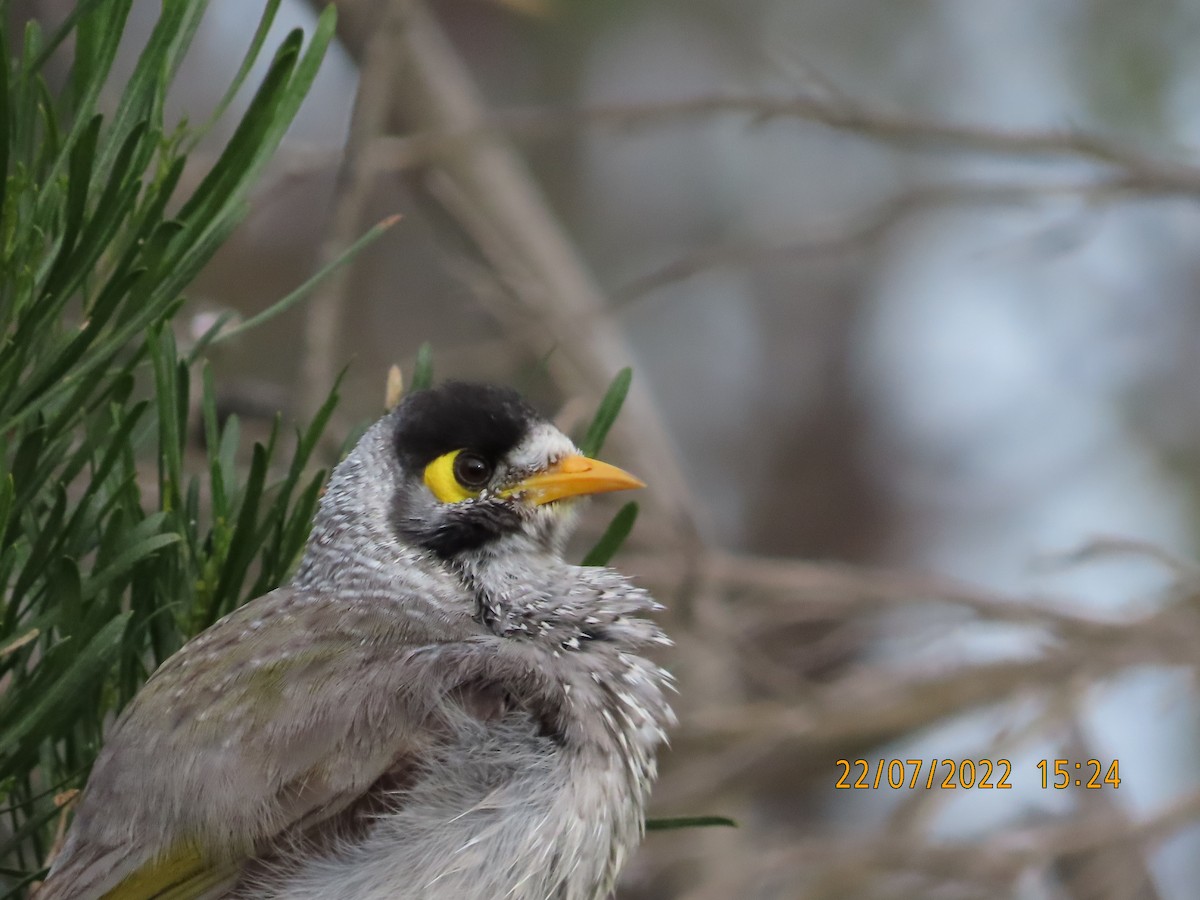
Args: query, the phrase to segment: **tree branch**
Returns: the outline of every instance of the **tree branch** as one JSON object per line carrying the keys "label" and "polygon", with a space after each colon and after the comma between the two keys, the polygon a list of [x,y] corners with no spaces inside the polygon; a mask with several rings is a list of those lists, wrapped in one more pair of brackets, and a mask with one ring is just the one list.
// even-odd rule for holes
{"label": "tree branch", "polygon": [[[369,157],[374,140],[385,129],[389,108],[389,88],[398,73],[399,61],[395,47],[402,20],[402,0],[388,0],[379,27],[372,35],[365,49],[355,104],[336,182],[331,224],[318,252],[317,270],[332,262],[357,238],[367,210],[376,173]],[[337,372],[344,308],[353,273],[352,267],[344,266],[331,273],[308,303],[304,334],[305,346],[301,376],[302,407],[306,416],[314,413],[324,401]]]}
{"label": "tree branch", "polygon": [[[476,135],[470,141],[434,142],[424,162],[430,165],[439,198],[479,248],[497,274],[511,303],[493,310],[512,336],[540,357],[549,345],[555,349],[546,362],[551,375],[567,395],[600,395],[618,369],[631,361],[627,342],[606,312],[607,301],[541,196],[533,178],[499,133],[487,127],[488,115],[469,73],[424,5],[418,0],[402,0],[402,26],[393,38],[391,51],[402,63],[397,79],[389,85],[392,111],[412,130],[419,133]],[[656,489],[655,498],[667,512],[679,548],[689,555],[699,539],[698,509],[661,419],[644,388],[635,381],[612,437],[633,468],[651,475]],[[362,18],[370,15],[369,5],[350,3],[341,19],[349,36],[363,34]]]}

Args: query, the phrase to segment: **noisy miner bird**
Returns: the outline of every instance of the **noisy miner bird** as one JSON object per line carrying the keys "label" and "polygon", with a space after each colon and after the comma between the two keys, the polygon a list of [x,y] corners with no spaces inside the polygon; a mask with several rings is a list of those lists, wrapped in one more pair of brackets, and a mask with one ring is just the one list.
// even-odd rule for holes
{"label": "noisy miner bird", "polygon": [[159,668],[118,719],[90,775],[69,834],[37,899],[272,898],[295,900],[586,900],[605,897],[642,832],[644,807],[656,769],[655,753],[674,717],[663,695],[672,678],[640,654],[669,640],[643,614],[661,607],[613,569],[572,566],[561,559],[578,496],[643,486],[617,467],[584,457],[567,437],[510,390],[477,384],[449,383],[411,394],[372,428],[334,471],[293,582],[239,608],[191,641]]}

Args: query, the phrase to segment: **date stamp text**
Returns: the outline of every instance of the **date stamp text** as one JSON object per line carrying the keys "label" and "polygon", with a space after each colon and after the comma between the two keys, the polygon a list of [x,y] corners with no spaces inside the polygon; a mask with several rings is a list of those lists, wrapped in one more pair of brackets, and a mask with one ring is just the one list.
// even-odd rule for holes
{"label": "date stamp text", "polygon": [[[838,775],[834,788],[842,790],[914,790],[919,789],[1012,790],[1013,763],[1007,758],[955,759],[861,759],[836,759]],[[1044,759],[1036,763],[1041,789],[1062,790],[1073,786],[1087,789],[1120,788],[1119,761]]]}

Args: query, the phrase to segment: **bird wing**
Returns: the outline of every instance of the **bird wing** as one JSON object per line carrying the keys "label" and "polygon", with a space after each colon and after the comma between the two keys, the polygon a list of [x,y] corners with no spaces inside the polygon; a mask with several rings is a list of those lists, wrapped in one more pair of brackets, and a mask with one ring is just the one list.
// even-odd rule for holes
{"label": "bird wing", "polygon": [[463,686],[481,682],[469,659],[490,639],[468,616],[446,612],[454,606],[419,591],[328,596],[282,588],[249,603],[204,632],[162,665],[122,714],[98,759],[78,808],[70,836],[37,900],[201,898],[237,875],[242,865],[274,840],[331,818],[365,796],[377,781],[399,784],[440,736],[434,723],[439,704],[462,701]]}
{"label": "bird wing", "polygon": [[104,894],[102,900],[193,900],[216,896],[233,886],[238,877],[240,867],[231,863],[215,864],[208,862],[197,851],[186,849],[149,862],[120,881],[115,887]]}

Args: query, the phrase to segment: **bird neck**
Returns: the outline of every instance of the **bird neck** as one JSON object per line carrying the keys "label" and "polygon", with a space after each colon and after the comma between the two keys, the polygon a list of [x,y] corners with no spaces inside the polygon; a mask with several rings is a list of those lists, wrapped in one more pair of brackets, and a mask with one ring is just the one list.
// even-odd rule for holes
{"label": "bird neck", "polygon": [[565,650],[577,650],[586,643],[609,643],[624,651],[666,641],[657,625],[638,616],[660,608],[646,593],[617,572],[606,568],[572,566],[546,551],[532,547],[517,549],[510,547],[501,552],[478,553],[457,562],[457,572],[476,602],[476,617],[491,630],[503,636],[532,639]]}
{"label": "bird neck", "polygon": [[386,433],[381,424],[376,424],[363,437],[353,452],[336,467],[326,487],[305,552],[292,582],[294,586],[323,588],[334,582],[341,588],[386,585],[393,575],[422,554],[400,544],[389,521],[390,500],[398,489],[392,467],[385,462],[388,451]]}

